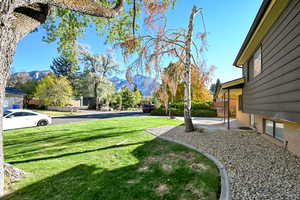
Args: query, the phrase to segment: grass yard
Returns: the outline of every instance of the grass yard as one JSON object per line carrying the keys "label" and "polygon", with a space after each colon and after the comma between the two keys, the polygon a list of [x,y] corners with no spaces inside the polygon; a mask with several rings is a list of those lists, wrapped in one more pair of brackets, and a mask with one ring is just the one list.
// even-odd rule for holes
{"label": "grass yard", "polygon": [[179,145],[156,139],[143,131],[147,128],[164,125],[177,125],[181,122],[162,118],[122,117],[62,125],[15,130],[5,132],[5,160],[28,173],[26,177],[11,186],[11,192],[4,199],[21,200],[112,200],[175,200],[218,199],[220,187],[220,178],[216,166],[209,160],[202,155]]}

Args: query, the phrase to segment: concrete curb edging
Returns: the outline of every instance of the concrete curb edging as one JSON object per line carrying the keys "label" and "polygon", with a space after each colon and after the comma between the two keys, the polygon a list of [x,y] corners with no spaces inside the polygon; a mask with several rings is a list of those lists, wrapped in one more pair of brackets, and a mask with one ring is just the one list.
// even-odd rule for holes
{"label": "concrete curb edging", "polygon": [[148,129],[146,129],[147,132],[154,136],[167,141],[172,142],[185,146],[198,152],[202,154],[215,163],[219,170],[221,178],[221,192],[219,200],[231,200],[232,198],[230,188],[230,183],[228,175],[226,170],[224,166],[217,158],[201,149],[195,147],[189,144],[179,141],[173,139],[165,136],[160,136],[156,135],[156,133]]}

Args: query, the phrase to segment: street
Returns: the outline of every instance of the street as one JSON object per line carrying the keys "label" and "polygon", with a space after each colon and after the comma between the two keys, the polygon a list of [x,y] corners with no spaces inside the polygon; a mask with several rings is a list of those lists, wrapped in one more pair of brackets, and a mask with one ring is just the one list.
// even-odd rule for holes
{"label": "street", "polygon": [[84,114],[69,116],[52,117],[52,124],[54,125],[59,124],[63,124],[75,122],[79,122],[93,120],[109,118],[117,117],[121,117],[132,116],[142,114],[142,112],[134,111],[128,111],[124,112],[95,112]]}

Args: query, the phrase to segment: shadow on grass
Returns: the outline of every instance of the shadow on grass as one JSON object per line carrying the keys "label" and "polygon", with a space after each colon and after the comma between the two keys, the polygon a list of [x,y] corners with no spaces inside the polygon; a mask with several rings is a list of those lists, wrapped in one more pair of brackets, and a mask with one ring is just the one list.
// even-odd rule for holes
{"label": "shadow on grass", "polygon": [[[54,141],[55,143],[51,145],[47,145],[47,147],[43,146],[34,147],[32,146],[32,142],[23,142],[22,145],[26,144],[27,146],[28,144],[29,149],[19,151],[16,153],[6,157],[6,159],[12,159],[21,155],[24,156],[30,156],[35,155],[40,152],[44,153],[48,153],[51,154],[59,152],[62,150],[61,148],[55,149],[55,147],[61,147],[65,145],[76,145],[76,143],[86,143],[91,141],[95,141],[101,139],[117,137],[127,135],[125,134],[133,133],[141,131],[141,129],[140,129],[135,130],[118,132],[117,133],[113,132],[108,134],[104,134],[102,133],[90,136],[90,135],[78,137],[77,134],[81,134],[86,132],[84,131],[71,132],[68,134],[64,133],[64,136],[63,134],[59,136],[52,136],[44,138],[38,140],[34,140],[34,143],[38,142],[42,142],[42,143]],[[89,131],[89,135],[93,132],[100,132],[104,130],[112,130],[115,128],[105,128],[103,129],[93,129]],[[20,163],[18,162],[10,161],[10,163]],[[49,157],[58,158],[55,156],[51,156]],[[66,155],[73,154],[71,153],[67,153]],[[30,160],[34,160],[36,159],[32,159]]]}
{"label": "shadow on grass", "polygon": [[[32,131],[32,133],[27,133],[26,131],[26,137],[30,138],[28,140],[24,140],[24,138],[16,139],[12,140],[12,142],[5,142],[5,146],[9,147],[11,146],[15,146],[22,145],[25,143],[29,145],[33,145],[36,143],[48,141],[53,141],[59,139],[63,140],[67,137],[73,136],[73,138],[76,134],[80,134],[85,132],[84,130],[82,131],[77,131],[75,132],[71,130],[73,129],[57,129],[59,130],[55,130],[55,132],[61,132],[61,134],[54,136],[51,135],[47,136],[47,134],[50,134],[54,132],[53,130],[45,131]],[[94,129],[88,130],[93,132],[98,131],[110,131],[117,128],[110,127],[108,127],[106,128]],[[39,139],[35,139],[31,137],[33,136],[37,136],[38,134]],[[41,136],[41,138],[40,135],[46,135],[46,137]],[[67,135],[66,136],[66,131],[69,134]]]}
{"label": "shadow on grass", "polygon": [[32,162],[37,161],[53,159],[55,159],[70,156],[82,154],[94,152],[98,151],[111,149],[125,147],[133,145],[144,144],[144,142],[139,142],[135,143],[123,144],[118,145],[114,145],[106,147],[94,149],[77,152],[73,152],[61,154],[60,155],[50,156],[46,157],[36,158],[25,160],[11,161],[10,164],[16,164]]}
{"label": "shadow on grass", "polygon": [[76,115],[58,116],[52,118],[61,119],[104,119],[108,118],[125,117],[140,114],[142,114],[142,112],[132,111],[133,112],[116,113],[104,113],[92,114]]}
{"label": "shadow on grass", "polygon": [[[187,199],[191,200],[202,199],[217,199],[220,185],[219,175],[216,167],[204,156],[179,145],[171,143],[158,139],[154,139],[139,146],[132,152],[133,156],[138,159],[137,163],[114,169],[105,169],[96,165],[80,164],[60,173],[44,179],[23,188],[5,196],[4,200],[43,200],[47,199],[56,200],[117,200],[172,200]],[[207,167],[205,170],[195,170],[190,167],[193,162],[201,163]],[[130,145],[141,144],[139,143],[115,145],[103,149],[126,147]],[[103,150],[101,149],[88,150],[85,152],[78,152],[70,153],[70,155]],[[172,170],[166,170],[161,166],[164,164],[172,164]],[[38,161],[37,160],[21,161],[17,163],[24,162]],[[53,159],[51,157],[42,159]],[[60,155],[64,157],[69,155]],[[205,196],[199,196],[200,194]]]}
{"label": "shadow on grass", "polygon": [[[160,139],[155,139],[145,142],[127,143],[78,152],[73,152],[57,155],[11,162],[12,164],[33,162],[43,160],[49,160],[74,155],[79,155],[88,158],[89,153],[105,150],[112,150],[120,156],[124,156],[124,163],[127,158],[127,166],[122,165],[118,168],[108,169],[104,168],[101,164],[89,164],[87,159],[82,165],[82,161],[74,162],[73,167],[61,172],[26,186],[7,195],[2,199],[9,200],[44,200],[46,199],[57,200],[151,200],[208,199],[213,200],[218,199],[220,187],[220,179],[217,168],[212,162],[202,155],[180,145],[164,141]],[[134,149],[131,153],[137,161],[130,161],[128,153],[131,145],[143,144]],[[191,167],[195,163],[206,168],[199,170]],[[171,165],[171,170],[163,168],[164,165]]]}

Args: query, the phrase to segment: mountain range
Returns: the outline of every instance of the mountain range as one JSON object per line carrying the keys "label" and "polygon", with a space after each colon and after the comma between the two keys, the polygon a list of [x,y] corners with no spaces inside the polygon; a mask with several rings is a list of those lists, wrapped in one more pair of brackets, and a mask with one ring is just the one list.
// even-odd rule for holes
{"label": "mountain range", "polygon": [[42,70],[44,71],[39,71],[23,72],[18,72],[11,75],[11,78],[23,80],[39,80],[43,78],[45,76],[51,73],[53,73],[49,70]]}
{"label": "mountain range", "polygon": [[[115,85],[116,90],[119,91],[123,86],[127,86],[128,87],[132,90],[136,87],[142,92],[143,96],[151,96],[154,91],[158,88],[160,84],[154,79],[150,77],[138,74],[133,77],[131,85],[126,79],[124,79],[120,78],[116,76],[115,76],[110,79]],[[49,70],[45,70],[41,71],[21,72],[14,73],[12,76],[14,79],[29,80],[39,80],[43,78],[45,76],[51,73],[53,73]]]}
{"label": "mountain range", "polygon": [[136,87],[142,92],[143,96],[151,96],[154,91],[160,86],[159,82],[158,82],[154,79],[150,77],[142,75],[135,75],[132,80],[132,81],[131,85],[127,80],[114,76],[116,77],[111,78],[111,80],[115,85],[116,90],[119,91],[123,86],[127,86],[128,87],[132,90]]}

